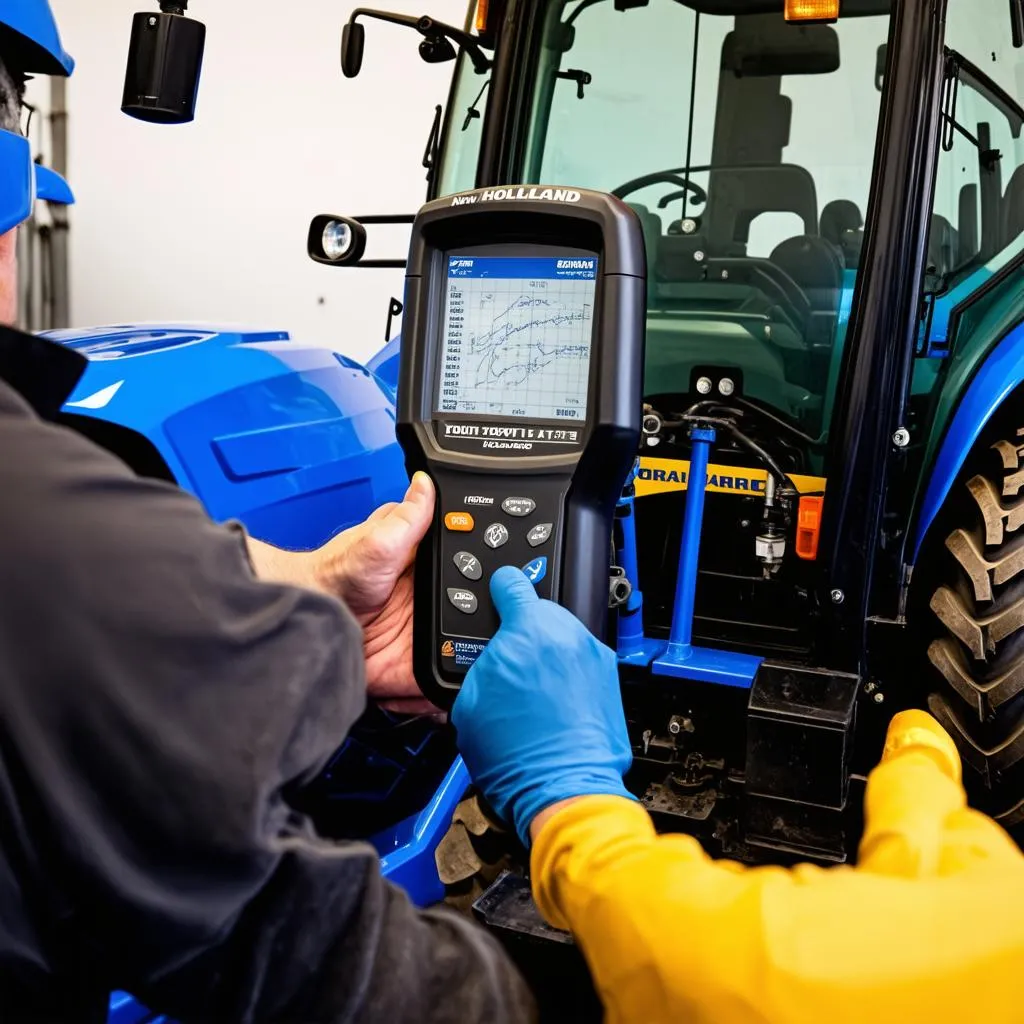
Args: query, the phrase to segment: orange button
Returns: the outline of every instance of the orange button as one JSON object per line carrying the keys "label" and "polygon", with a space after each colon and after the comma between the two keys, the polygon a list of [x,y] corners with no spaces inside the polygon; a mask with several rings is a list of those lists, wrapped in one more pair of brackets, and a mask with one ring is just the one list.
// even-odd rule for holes
{"label": "orange button", "polygon": [[444,523],[448,531],[465,532],[469,532],[473,530],[475,524],[472,515],[467,512],[450,512],[445,515]]}

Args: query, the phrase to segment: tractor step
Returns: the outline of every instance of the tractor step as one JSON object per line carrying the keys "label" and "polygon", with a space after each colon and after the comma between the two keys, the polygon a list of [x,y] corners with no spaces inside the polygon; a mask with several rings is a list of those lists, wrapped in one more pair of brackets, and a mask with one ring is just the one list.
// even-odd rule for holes
{"label": "tractor step", "polygon": [[744,832],[747,843],[788,854],[840,862],[847,858],[847,814],[857,695],[861,682],[857,676],[764,661],[757,670],[748,703]]}

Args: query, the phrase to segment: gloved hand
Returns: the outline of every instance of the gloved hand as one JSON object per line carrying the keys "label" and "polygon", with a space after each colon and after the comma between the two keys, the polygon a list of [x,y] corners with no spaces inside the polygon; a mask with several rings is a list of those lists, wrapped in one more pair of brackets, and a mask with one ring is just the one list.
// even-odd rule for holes
{"label": "gloved hand", "polygon": [[556,802],[584,795],[614,795],[630,797],[621,778],[631,763],[631,752],[619,690],[616,658],[567,609],[538,597],[532,584],[520,570],[506,566],[494,574],[489,588],[501,620],[500,628],[468,674],[451,713],[461,751],[471,775],[498,814],[512,822],[523,844],[528,845],[530,823],[536,814]]}

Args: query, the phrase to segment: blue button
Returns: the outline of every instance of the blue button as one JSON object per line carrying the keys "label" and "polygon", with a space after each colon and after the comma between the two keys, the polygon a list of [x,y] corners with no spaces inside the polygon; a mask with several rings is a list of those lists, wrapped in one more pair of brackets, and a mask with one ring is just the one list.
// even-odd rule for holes
{"label": "blue button", "polygon": [[524,566],[522,571],[533,584],[539,583],[546,575],[548,561],[547,556],[541,556]]}

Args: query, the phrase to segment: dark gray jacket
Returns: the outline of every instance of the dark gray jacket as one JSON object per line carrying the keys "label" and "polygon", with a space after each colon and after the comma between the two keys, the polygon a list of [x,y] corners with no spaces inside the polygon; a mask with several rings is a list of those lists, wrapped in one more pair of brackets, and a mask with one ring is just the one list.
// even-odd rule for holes
{"label": "dark gray jacket", "polygon": [[129,989],[150,1007],[185,1021],[513,1022],[531,1017],[531,1001],[520,978],[492,940],[466,920],[443,912],[420,912],[380,875],[377,856],[369,845],[321,841],[286,796],[318,773],[365,705],[361,632],[341,604],[315,594],[255,580],[239,533],[211,522],[194,499],[169,484],[137,478],[117,458],[52,420],[83,370],[80,356],[42,340],[0,328],[0,1020],[103,1020],[108,990]]}

